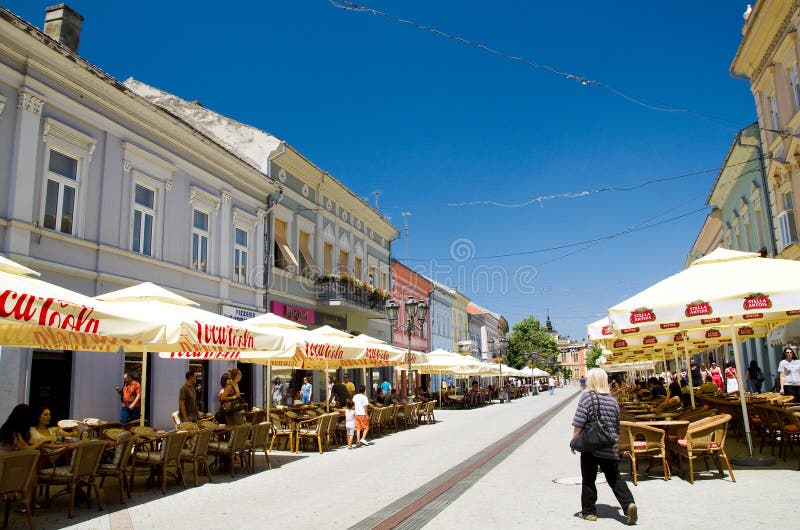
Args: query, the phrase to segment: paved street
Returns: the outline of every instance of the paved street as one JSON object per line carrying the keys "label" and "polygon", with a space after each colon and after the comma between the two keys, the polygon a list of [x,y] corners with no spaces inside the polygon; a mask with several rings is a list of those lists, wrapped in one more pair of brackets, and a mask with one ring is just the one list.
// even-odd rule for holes
{"label": "paved street", "polygon": [[[215,483],[185,490],[171,483],[165,497],[156,489],[137,489],[125,510],[117,503],[113,481],[105,489],[113,513],[102,513],[77,507],[74,528],[242,528],[278,524],[305,528],[390,527],[399,522],[401,528],[474,528],[499,525],[519,527],[623,527],[622,518],[608,486],[599,485],[599,523],[590,523],[573,517],[579,508],[579,486],[568,482],[579,482],[578,458],[566,449],[577,388],[559,389],[554,397],[546,394],[473,410],[437,411],[437,424],[377,438],[371,447],[353,450],[339,449],[326,454],[273,452],[273,470],[250,475],[240,474],[231,482],[226,474],[214,473]],[[766,469],[735,469],[737,484],[710,474],[698,477],[694,486],[678,476],[669,482],[646,477],[632,490],[640,509],[640,527],[653,528],[688,517],[691,521],[702,521],[707,529],[738,523],[749,527],[794,528],[778,514],[792,505],[785,493],[786,484],[798,484],[797,453],[784,464]],[[66,523],[63,499],[58,499],[51,508],[38,511],[36,521],[39,528],[62,528]],[[567,404],[548,421],[541,418],[561,402]],[[18,528],[25,520],[15,513],[10,524]]]}

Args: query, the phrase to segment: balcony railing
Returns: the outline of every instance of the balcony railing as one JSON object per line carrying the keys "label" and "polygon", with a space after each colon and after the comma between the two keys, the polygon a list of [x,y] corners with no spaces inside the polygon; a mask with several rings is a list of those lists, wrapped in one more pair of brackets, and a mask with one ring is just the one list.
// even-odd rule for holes
{"label": "balcony railing", "polygon": [[785,210],[777,215],[781,247],[784,248],[789,245],[797,242],[797,232],[794,213],[792,210]]}
{"label": "balcony railing", "polygon": [[367,286],[361,287],[354,285],[348,281],[343,281],[339,279],[333,279],[317,283],[317,299],[320,301],[345,301],[357,306],[377,312],[384,312],[386,299],[382,293]]}

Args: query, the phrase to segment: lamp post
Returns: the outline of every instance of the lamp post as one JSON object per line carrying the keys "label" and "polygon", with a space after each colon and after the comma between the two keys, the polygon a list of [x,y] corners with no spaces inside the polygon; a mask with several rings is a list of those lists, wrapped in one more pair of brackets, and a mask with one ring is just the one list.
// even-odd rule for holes
{"label": "lamp post", "polygon": [[409,399],[410,389],[410,380],[412,365],[411,340],[412,332],[419,327],[420,336],[423,336],[424,325],[428,307],[426,302],[421,299],[416,301],[410,294],[404,304],[405,310],[405,323],[399,321],[399,304],[393,299],[388,300],[385,305],[388,320],[396,329],[405,331],[408,342],[408,352],[407,356],[408,360],[406,388],[406,398]]}
{"label": "lamp post", "polygon": [[[535,367],[535,362],[538,357],[539,353],[536,351],[532,351],[529,353],[530,359],[530,367],[532,371]],[[538,395],[538,384],[533,376],[531,378],[531,395]]]}

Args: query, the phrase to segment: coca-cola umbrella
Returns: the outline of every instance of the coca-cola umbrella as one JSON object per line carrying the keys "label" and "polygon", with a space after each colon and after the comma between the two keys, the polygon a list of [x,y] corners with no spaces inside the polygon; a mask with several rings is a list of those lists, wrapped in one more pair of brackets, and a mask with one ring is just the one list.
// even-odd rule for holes
{"label": "coca-cola umbrella", "polygon": [[120,347],[129,348],[141,347],[141,343],[156,340],[163,335],[163,324],[142,317],[136,312],[125,310],[36,278],[40,274],[0,255],[0,344],[9,346],[32,347],[57,350],[98,351],[117,352]]}
{"label": "coca-cola umbrella", "polygon": [[752,443],[744,393],[742,360],[739,348],[740,335],[738,329],[759,326],[773,327],[800,317],[800,262],[782,259],[762,258],[759,254],[721,249],[717,249],[708,255],[695,261],[684,270],[659,282],[609,309],[609,322],[614,333],[622,337],[641,335],[657,330],[669,330],[716,329],[731,338],[737,371],[745,432],[749,450],[752,456]]}
{"label": "coca-cola umbrella", "polygon": [[284,334],[252,328],[243,323],[215,313],[201,309],[195,302],[152,283],[147,282],[95,297],[110,306],[137,313],[141,318],[160,323],[163,327],[163,335],[157,339],[146,342],[142,348],[126,348],[128,351],[143,351],[142,388],[142,408],[144,408],[148,351],[171,352],[174,357],[196,357],[204,354],[207,358],[224,356],[229,359],[236,359],[242,351],[255,350],[277,352],[284,350]]}

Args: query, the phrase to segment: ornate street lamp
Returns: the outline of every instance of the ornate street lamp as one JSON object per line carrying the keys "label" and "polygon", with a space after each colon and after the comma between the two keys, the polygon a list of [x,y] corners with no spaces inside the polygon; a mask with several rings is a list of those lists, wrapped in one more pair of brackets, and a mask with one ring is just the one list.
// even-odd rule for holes
{"label": "ornate street lamp", "polygon": [[410,379],[412,367],[412,363],[411,342],[412,332],[418,328],[420,336],[423,337],[424,325],[428,307],[424,299],[416,300],[411,296],[404,302],[406,319],[404,323],[399,321],[399,305],[395,300],[390,299],[386,302],[385,307],[387,318],[395,329],[404,330],[407,336],[408,342],[408,352],[407,356],[408,362],[406,388],[406,398],[408,399],[410,391]]}

